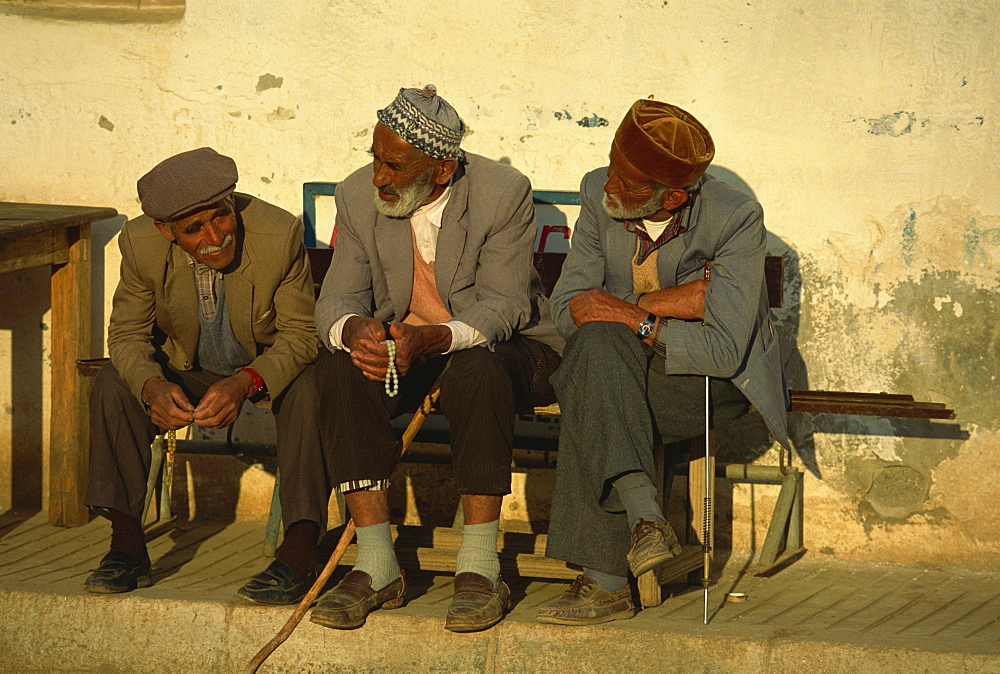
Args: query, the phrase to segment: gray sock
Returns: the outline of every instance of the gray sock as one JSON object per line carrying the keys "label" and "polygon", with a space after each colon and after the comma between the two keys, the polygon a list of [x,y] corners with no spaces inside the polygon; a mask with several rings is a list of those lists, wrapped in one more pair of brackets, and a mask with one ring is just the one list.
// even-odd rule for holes
{"label": "gray sock", "polygon": [[591,568],[583,567],[583,573],[594,581],[600,587],[609,592],[615,592],[628,586],[628,580],[627,576],[619,576],[605,573]]}
{"label": "gray sock", "polygon": [[626,510],[631,531],[641,519],[663,523],[665,519],[661,508],[656,504],[657,490],[645,472],[638,471],[626,474],[614,481],[613,486]]}
{"label": "gray sock", "polygon": [[457,554],[456,565],[456,575],[463,572],[474,572],[491,580],[495,588],[500,574],[500,565],[497,550],[497,544],[499,529],[499,519],[491,522],[471,525],[467,524],[463,525],[463,534],[461,546]]}
{"label": "gray sock", "polygon": [[369,574],[373,580],[371,586],[374,591],[380,590],[400,576],[400,569],[395,555],[389,522],[361,527],[357,527],[356,531],[358,546],[358,550],[354,570],[363,571]]}

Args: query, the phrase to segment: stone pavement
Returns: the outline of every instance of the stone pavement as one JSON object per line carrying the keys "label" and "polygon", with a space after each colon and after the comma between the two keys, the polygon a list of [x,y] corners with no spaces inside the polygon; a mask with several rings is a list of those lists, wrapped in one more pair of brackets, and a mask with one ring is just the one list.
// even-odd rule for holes
{"label": "stone pavement", "polygon": [[[901,565],[813,560],[808,555],[770,578],[755,577],[745,559],[730,558],[710,591],[710,625],[702,625],[702,590],[677,587],[659,608],[645,610],[633,619],[589,628],[543,625],[532,620],[537,606],[565,589],[566,583],[521,580],[513,583],[515,607],[507,619],[492,629],[478,634],[456,635],[442,628],[450,596],[450,576],[413,572],[408,604],[399,610],[373,612],[364,628],[345,632],[327,629],[304,620],[289,640],[274,653],[260,671],[639,671],[1000,672],[1000,572],[994,574]],[[155,585],[123,595],[91,595],[83,591],[83,580],[105,552],[110,528],[102,518],[74,530],[48,526],[45,513],[29,515],[7,512],[0,517],[0,671],[56,671],[197,672],[238,671],[276,633],[291,613],[291,607],[258,607],[233,596],[236,589],[269,561],[261,555],[263,524],[253,521],[187,523],[150,543]],[[723,601],[728,592],[744,592],[748,600],[737,604]]]}

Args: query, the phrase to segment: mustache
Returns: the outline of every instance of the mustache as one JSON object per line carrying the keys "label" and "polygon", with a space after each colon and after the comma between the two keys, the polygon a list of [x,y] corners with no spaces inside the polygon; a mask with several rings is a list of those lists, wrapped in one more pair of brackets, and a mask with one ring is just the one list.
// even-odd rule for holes
{"label": "mustache", "polygon": [[377,189],[384,194],[387,194],[395,196],[400,196],[400,191],[396,188],[391,185],[388,185]]}
{"label": "mustache", "polygon": [[218,246],[207,246],[199,250],[199,254],[204,255],[213,254],[219,252],[229,246],[232,241],[232,234],[227,234],[222,243]]}

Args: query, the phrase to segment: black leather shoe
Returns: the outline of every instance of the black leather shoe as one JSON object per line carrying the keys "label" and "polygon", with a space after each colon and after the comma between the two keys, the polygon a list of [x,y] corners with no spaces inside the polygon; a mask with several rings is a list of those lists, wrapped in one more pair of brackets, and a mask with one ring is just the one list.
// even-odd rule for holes
{"label": "black leather shoe", "polygon": [[235,593],[255,603],[270,605],[282,605],[299,603],[317,579],[317,574],[314,569],[299,580],[294,580],[294,571],[284,562],[276,560],[269,565],[264,571],[251,577],[249,581]]}
{"label": "black leather shoe", "polygon": [[352,569],[335,588],[322,597],[313,610],[310,619],[313,623],[336,629],[355,629],[365,624],[367,616],[370,612],[380,607],[388,609],[398,608],[403,605],[406,591],[405,578],[401,569],[401,575],[379,591],[372,590],[370,574]]}
{"label": "black leather shoe", "polygon": [[85,580],[85,590],[94,593],[118,593],[127,592],[135,589],[148,587],[152,584],[151,575],[151,563],[148,557],[136,563],[128,553],[121,551],[112,551],[103,557],[98,568]]}
{"label": "black leather shoe", "polygon": [[499,622],[510,606],[510,590],[502,579],[498,579],[496,588],[488,578],[472,572],[464,572],[457,575],[454,582],[454,595],[446,619],[445,628],[454,632],[470,632],[483,630]]}

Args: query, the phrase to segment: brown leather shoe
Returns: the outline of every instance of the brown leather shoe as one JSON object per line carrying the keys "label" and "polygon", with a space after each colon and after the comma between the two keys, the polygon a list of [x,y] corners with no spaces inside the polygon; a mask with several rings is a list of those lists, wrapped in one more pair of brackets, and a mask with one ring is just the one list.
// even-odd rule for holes
{"label": "brown leather shoe", "polygon": [[456,576],[454,583],[455,592],[446,619],[445,628],[454,632],[469,632],[483,630],[499,622],[510,607],[510,590],[503,580],[499,578],[495,588],[489,579],[473,572],[462,572]]}
{"label": "brown leather shoe", "polygon": [[336,629],[354,629],[364,625],[368,614],[377,608],[382,607],[388,609],[398,608],[403,605],[406,589],[405,580],[402,570],[399,577],[381,590],[375,591],[371,589],[371,577],[365,572],[352,569],[336,587],[321,598],[312,612],[310,620],[317,624]]}
{"label": "brown leather shoe", "polygon": [[558,597],[540,606],[535,618],[540,622],[565,625],[592,625],[616,620],[632,618],[636,612],[632,601],[630,586],[614,592],[609,592],[600,587],[589,576],[579,575],[567,591]]}
{"label": "brown leather shoe", "polygon": [[640,519],[633,530],[631,538],[631,543],[627,558],[631,572],[637,578],[643,573],[653,569],[660,564],[680,554],[682,550],[675,533],[669,524]]}

